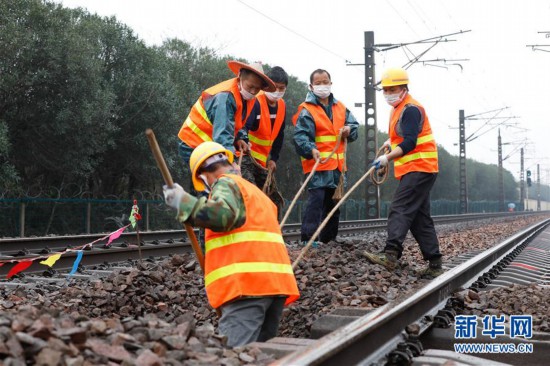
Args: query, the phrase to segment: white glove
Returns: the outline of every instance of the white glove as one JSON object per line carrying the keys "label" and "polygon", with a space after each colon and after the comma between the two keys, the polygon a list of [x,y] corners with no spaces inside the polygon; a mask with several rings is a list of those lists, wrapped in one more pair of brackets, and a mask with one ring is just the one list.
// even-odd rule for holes
{"label": "white glove", "polygon": [[372,166],[376,168],[374,169],[377,170],[381,168],[382,167],[386,167],[388,164],[388,159],[386,155],[382,155],[377,158],[377,159],[373,161]]}
{"label": "white glove", "polygon": [[391,142],[389,138],[383,143],[382,148],[387,148],[391,153],[392,148],[391,147]]}
{"label": "white glove", "polygon": [[170,207],[175,209],[179,212],[180,203],[185,192],[183,188],[179,184],[175,183],[171,188],[166,185],[163,186],[163,191],[165,199],[166,204]]}

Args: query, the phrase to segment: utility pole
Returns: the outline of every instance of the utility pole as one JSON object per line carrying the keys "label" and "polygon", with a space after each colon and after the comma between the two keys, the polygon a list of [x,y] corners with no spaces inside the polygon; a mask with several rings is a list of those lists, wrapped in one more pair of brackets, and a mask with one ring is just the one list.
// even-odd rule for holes
{"label": "utility pole", "polygon": [[520,197],[521,207],[518,209],[524,212],[525,208],[525,190],[524,169],[524,148],[521,148],[520,169]]}
{"label": "utility pole", "polygon": [[541,189],[540,184],[540,164],[537,164],[537,211],[541,211],[541,202],[540,193]]}
{"label": "utility pole", "polygon": [[527,185],[526,192],[525,210],[525,211],[529,211],[529,185]]}
{"label": "utility pole", "polygon": [[464,214],[468,213],[468,195],[466,177],[467,177],[466,170],[466,149],[465,126],[465,119],[464,110],[459,110],[459,170],[460,184],[459,188],[460,202],[460,213]]}
{"label": "utility pole", "polygon": [[[375,59],[374,54],[375,50],[374,35],[374,31],[367,31],[364,33],[365,65],[365,147],[366,151],[365,172],[370,168],[370,163],[375,159],[378,145],[377,138],[376,96],[375,65]],[[366,215],[367,219],[371,219],[380,218],[380,191],[379,186],[372,183],[371,181],[367,180],[366,189]]]}
{"label": "utility pole", "polygon": [[504,206],[504,197],[503,176],[503,172],[502,149],[502,144],[500,132],[500,127],[498,130],[498,171],[499,203],[499,210],[500,212],[505,211]]}
{"label": "utility pole", "polygon": [[[499,114],[509,107],[503,107],[503,108],[466,116],[465,115],[464,110],[459,110],[459,187],[460,213],[463,214],[468,213],[468,196],[467,181],[466,158],[466,143],[474,140],[483,135],[512,118],[518,118],[516,117],[498,117]],[[466,138],[465,123],[468,120],[485,120],[485,123],[474,132],[467,137]],[[491,121],[496,119],[504,119],[504,121],[493,126],[489,125]],[[494,115],[490,117],[483,117],[489,113],[494,113]],[[490,127],[482,131],[480,131],[486,127]]]}

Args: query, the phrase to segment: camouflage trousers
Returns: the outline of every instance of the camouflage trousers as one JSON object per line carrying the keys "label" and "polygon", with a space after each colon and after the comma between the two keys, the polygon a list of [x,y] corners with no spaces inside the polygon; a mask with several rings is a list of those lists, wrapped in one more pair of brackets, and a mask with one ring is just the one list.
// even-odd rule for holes
{"label": "camouflage trousers", "polygon": [[[248,155],[244,155],[242,159],[241,166],[240,168],[242,177],[248,181],[254,184],[261,190],[262,190],[265,183],[268,175],[268,171],[260,168],[252,161],[252,157]],[[279,191],[276,188],[274,191],[267,195],[276,206],[277,208],[277,213],[278,221],[280,222],[282,218],[283,209],[284,205],[284,201]]]}

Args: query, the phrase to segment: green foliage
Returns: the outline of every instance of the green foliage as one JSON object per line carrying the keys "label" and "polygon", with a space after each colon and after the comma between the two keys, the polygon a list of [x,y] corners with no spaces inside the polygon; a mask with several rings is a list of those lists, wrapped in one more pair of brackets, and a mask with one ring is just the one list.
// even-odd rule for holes
{"label": "green foliage", "polygon": [[[102,161],[101,153],[105,152],[108,146],[114,144],[112,133],[118,128],[109,120],[114,94],[104,85],[101,73],[103,65],[97,45],[101,23],[99,19],[78,10],[67,10],[53,4],[30,0],[22,1],[9,0],[1,4],[3,17],[1,22],[5,28],[0,44],[2,51],[0,71],[2,75],[0,90],[2,94],[1,117],[9,126],[11,143],[18,148],[12,162],[27,184],[58,185],[65,180],[71,180],[91,174]],[[40,186],[33,191],[40,191]]]}
{"label": "green foliage", "polygon": [[[168,39],[159,47],[148,47],[125,25],[112,18],[99,17],[81,9],[66,9],[59,5],[39,0],[5,0],[0,3],[0,131],[0,179],[1,195],[15,196],[98,197],[115,196],[119,198],[159,198],[162,181],[144,135],[145,128],[153,129],[175,180],[185,185],[189,181],[188,172],[177,153],[178,132],[184,119],[202,90],[234,76],[226,65],[227,60],[235,58],[208,48],[197,48],[182,40]],[[293,144],[293,128],[291,118],[307,93],[306,83],[291,75],[285,98],[287,105],[287,122],[284,145],[278,165],[277,178],[284,197],[291,200],[305,178]],[[497,200],[497,167],[468,160],[469,200]],[[439,147],[440,173],[431,199],[458,200],[458,158]],[[365,128],[361,126],[359,140],[348,147],[348,188],[363,175],[369,165],[365,155]],[[510,172],[504,171],[506,200],[515,200],[517,187]],[[391,176],[380,189],[382,201],[390,201],[398,182]],[[351,197],[360,201],[365,193],[365,188],[359,188]],[[387,138],[386,134],[378,133],[379,144]]]}
{"label": "green foliage", "polygon": [[0,120],[0,187],[3,187],[0,191],[0,198],[10,193],[8,192],[16,193],[19,189],[17,185],[19,178],[14,166],[9,163],[9,159],[8,155],[10,151],[11,145],[9,139],[7,126],[4,121]]}

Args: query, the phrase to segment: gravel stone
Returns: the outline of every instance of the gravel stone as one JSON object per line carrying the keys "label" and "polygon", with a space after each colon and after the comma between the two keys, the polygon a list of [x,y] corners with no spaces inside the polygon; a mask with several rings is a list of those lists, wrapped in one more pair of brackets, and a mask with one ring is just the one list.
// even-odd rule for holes
{"label": "gravel stone", "polygon": [[[74,279],[61,288],[47,285],[14,289],[0,288],[0,365],[20,365],[53,362],[59,357],[59,365],[84,366],[119,364],[128,365],[195,365],[214,364],[236,366],[245,364],[266,365],[273,361],[272,357],[252,347],[226,348],[224,337],[216,333],[218,319],[207,303],[203,275],[192,254],[180,254],[158,261],[135,262],[133,268],[116,269],[106,277],[92,281]],[[417,244],[409,235],[406,240],[400,268],[392,272],[366,261],[363,255],[364,250],[381,251],[385,244],[386,232],[372,232],[344,238],[310,249],[294,271],[302,293],[300,299],[284,309],[278,336],[308,338],[312,323],[321,316],[343,306],[374,309],[391,301],[399,302],[431,281],[417,278],[416,272],[427,264],[423,259]],[[459,254],[488,248],[514,233],[541,220],[542,216],[480,220],[472,222],[436,226],[445,262]],[[479,292],[465,290],[459,294],[466,303],[466,311],[478,314],[513,314],[524,313],[533,314],[534,329],[549,332],[549,294],[535,286]],[[299,256],[302,248],[298,243],[289,243],[287,247],[292,261]]]}

